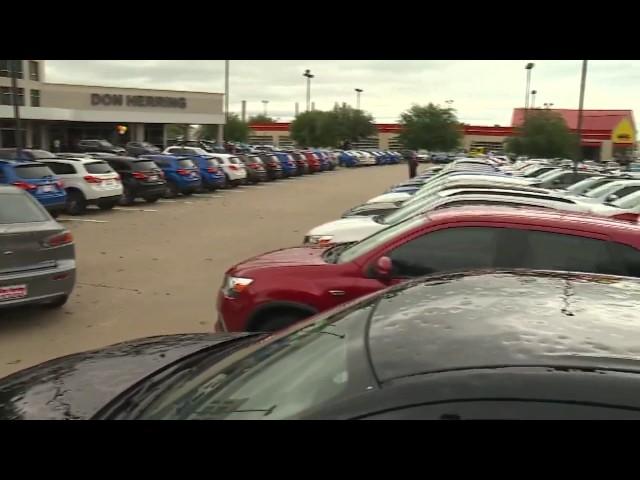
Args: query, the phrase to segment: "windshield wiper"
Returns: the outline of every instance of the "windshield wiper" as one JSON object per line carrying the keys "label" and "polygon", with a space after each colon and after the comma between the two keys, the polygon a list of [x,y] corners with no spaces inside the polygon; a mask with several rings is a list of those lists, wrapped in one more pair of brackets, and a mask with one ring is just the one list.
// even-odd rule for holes
{"label": "windshield wiper", "polygon": [[340,254],[346,249],[358,242],[347,242],[335,246],[324,252],[323,259],[329,263],[336,263]]}

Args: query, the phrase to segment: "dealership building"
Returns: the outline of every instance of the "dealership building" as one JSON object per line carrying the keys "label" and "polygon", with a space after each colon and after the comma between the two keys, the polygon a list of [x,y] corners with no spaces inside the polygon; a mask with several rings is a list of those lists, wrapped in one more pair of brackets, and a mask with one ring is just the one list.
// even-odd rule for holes
{"label": "dealership building", "polygon": [[[637,135],[632,110],[583,110],[583,121],[581,139],[584,159],[607,160],[619,155],[627,155],[635,152]],[[464,124],[462,146],[467,149],[481,147],[491,150],[500,150],[504,148],[504,141],[517,134],[517,130],[524,120],[524,109],[514,109],[510,126],[476,126]],[[251,125],[251,134],[249,141],[258,144],[269,144],[282,147],[293,146],[289,133],[289,123],[277,123],[275,124],[259,124]],[[376,124],[377,132],[376,134],[355,144],[354,148],[393,149],[401,148],[398,139],[400,124]],[[558,109],[554,111],[561,115],[571,131],[577,132],[578,110]]]}
{"label": "dealership building", "polygon": [[[123,88],[47,83],[44,78],[45,60],[24,60],[19,62],[17,79],[20,126],[24,147],[53,150],[54,141],[58,140],[63,151],[74,147],[80,139],[106,139],[115,144],[123,144],[129,141],[145,141],[162,146],[167,144],[167,125],[178,124],[217,125],[220,139],[225,121],[223,109],[223,93],[214,93]],[[16,126],[11,85],[11,65],[14,61],[0,60],[0,147],[14,147]]]}

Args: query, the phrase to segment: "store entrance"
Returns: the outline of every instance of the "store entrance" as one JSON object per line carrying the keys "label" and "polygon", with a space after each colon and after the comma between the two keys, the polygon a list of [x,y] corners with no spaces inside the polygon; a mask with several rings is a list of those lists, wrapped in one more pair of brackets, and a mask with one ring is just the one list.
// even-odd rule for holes
{"label": "store entrance", "polygon": [[[60,140],[60,151],[76,151],[78,142],[84,139],[103,139],[108,141],[117,146],[123,146],[130,141],[132,133],[128,124],[124,123],[94,124],[78,123],[50,126],[49,129],[50,148],[53,148],[54,140]],[[123,125],[127,127],[125,134],[119,134],[116,127],[119,125]]]}

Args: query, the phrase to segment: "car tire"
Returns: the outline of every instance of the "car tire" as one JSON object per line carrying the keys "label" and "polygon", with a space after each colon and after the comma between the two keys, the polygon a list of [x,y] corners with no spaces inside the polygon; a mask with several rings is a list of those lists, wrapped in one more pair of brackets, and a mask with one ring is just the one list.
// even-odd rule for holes
{"label": "car tire", "polygon": [[303,313],[305,312],[290,310],[275,310],[277,311],[268,312],[262,316],[255,324],[257,327],[252,330],[267,332],[274,332],[288,327],[312,315]]}
{"label": "car tire", "polygon": [[67,198],[66,211],[68,214],[73,216],[80,215],[86,212],[87,202],[82,192],[76,190],[72,190],[67,193]]}
{"label": "car tire", "polygon": [[51,301],[42,304],[44,307],[53,309],[61,307],[67,303],[69,296],[67,295],[63,295],[58,297]]}
{"label": "car tire", "polygon": [[189,196],[193,195],[194,191],[190,190],[188,190],[181,193],[185,196]]}
{"label": "car tire", "polygon": [[159,199],[159,197],[145,197],[144,199],[146,203],[156,203]]}
{"label": "car tire", "polygon": [[58,218],[60,214],[60,211],[58,210],[53,211],[49,212],[52,218]]}
{"label": "car tire", "polygon": [[123,192],[123,194],[119,202],[120,205],[128,206],[133,204],[135,201],[135,195],[129,189],[125,188]]}
{"label": "car tire", "polygon": [[179,191],[178,186],[171,182],[167,182],[165,189],[165,198],[174,198],[178,196],[180,192]]}
{"label": "car tire", "polygon": [[106,211],[111,210],[117,205],[118,201],[111,201],[107,202],[98,202],[97,205],[100,210]]}

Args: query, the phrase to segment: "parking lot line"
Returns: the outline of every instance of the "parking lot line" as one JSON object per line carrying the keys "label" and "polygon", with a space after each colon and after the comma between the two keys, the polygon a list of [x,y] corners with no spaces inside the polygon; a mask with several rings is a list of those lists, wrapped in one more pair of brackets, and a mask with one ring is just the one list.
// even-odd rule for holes
{"label": "parking lot line", "polygon": [[149,209],[132,208],[128,207],[114,207],[113,210],[123,211],[136,212],[156,212],[159,210]]}
{"label": "parking lot line", "polygon": [[179,201],[175,200],[159,199],[158,202],[161,203],[179,203],[177,202]]}
{"label": "parking lot line", "polygon": [[224,198],[224,196],[223,195],[207,194],[193,194],[193,197],[198,198]]}
{"label": "parking lot line", "polygon": [[237,190],[229,190],[229,193],[244,193],[247,191],[243,190],[239,190],[235,189]]}
{"label": "parking lot line", "polygon": [[61,222],[70,221],[84,222],[97,223],[110,223],[106,220],[99,220],[91,219],[75,218],[62,217],[55,220],[59,221],[63,221]]}

